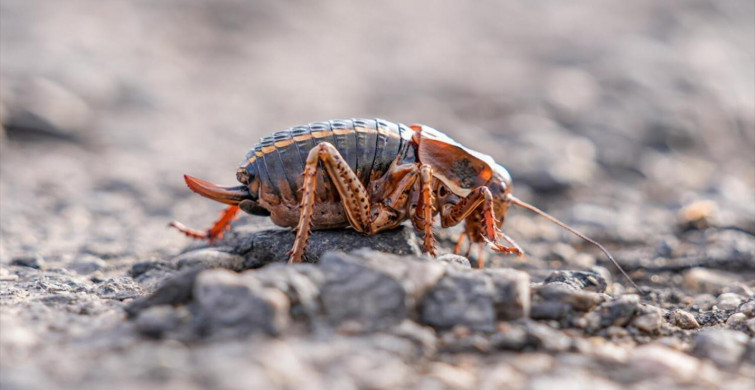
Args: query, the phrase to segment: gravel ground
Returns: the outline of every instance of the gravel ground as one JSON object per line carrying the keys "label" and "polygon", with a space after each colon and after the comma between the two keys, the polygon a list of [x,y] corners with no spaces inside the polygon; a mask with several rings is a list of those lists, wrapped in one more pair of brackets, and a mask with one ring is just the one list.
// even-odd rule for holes
{"label": "gravel ground", "polygon": [[[110,2],[1,0],[0,7],[0,385],[1,389],[264,388],[311,389],[390,388],[635,389],[710,388],[751,389],[755,388],[755,10],[748,1],[453,3],[387,1],[368,5],[339,2],[213,1]],[[604,243],[647,294],[633,291],[599,252],[538,217],[514,210],[507,219],[506,231],[527,249],[527,259],[490,255],[486,270],[470,269],[477,259],[446,255],[434,261],[418,255],[416,237],[409,227],[367,238],[347,230],[316,233],[312,239],[312,264],[281,265],[294,236],[259,217],[241,217],[225,240],[211,246],[193,242],[165,227],[174,218],[196,228],[212,223],[220,207],[187,191],[180,176],[186,172],[216,182],[233,183],[238,162],[259,137],[293,125],[334,118],[377,117],[404,123],[424,122],[495,158],[512,172],[517,194]],[[438,230],[442,253],[449,253],[459,230]]]}

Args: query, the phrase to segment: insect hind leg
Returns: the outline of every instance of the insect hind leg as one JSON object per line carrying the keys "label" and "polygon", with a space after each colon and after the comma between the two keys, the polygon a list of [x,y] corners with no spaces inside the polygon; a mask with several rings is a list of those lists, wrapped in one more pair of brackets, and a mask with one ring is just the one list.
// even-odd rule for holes
{"label": "insect hind leg", "polygon": [[306,247],[311,233],[312,216],[316,197],[317,183],[317,173],[321,163],[339,194],[350,225],[359,232],[370,232],[370,219],[369,215],[370,207],[368,194],[366,189],[338,151],[333,145],[327,142],[322,142],[310,150],[307,158],[303,175],[302,194],[300,205],[300,215],[296,230],[296,237],[293,247],[288,253],[290,263],[298,263],[303,261]]}

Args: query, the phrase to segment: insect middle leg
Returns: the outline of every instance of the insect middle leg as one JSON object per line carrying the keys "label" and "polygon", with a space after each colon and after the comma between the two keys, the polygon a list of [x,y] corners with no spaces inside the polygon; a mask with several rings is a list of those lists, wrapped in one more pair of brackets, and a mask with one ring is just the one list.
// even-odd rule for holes
{"label": "insect middle leg", "polygon": [[300,215],[299,222],[296,228],[296,237],[293,247],[289,253],[289,263],[297,263],[302,262],[305,250],[311,231],[311,225],[317,186],[318,162],[321,162],[332,182],[339,194],[350,225],[359,232],[370,232],[370,203],[367,191],[360,181],[355,172],[351,169],[335,147],[331,143],[323,142],[311,149],[306,160],[302,188],[303,192],[300,205]]}
{"label": "insect middle leg", "polygon": [[[495,216],[493,209],[493,198],[490,190],[486,187],[478,187],[456,204],[443,205],[441,212],[441,222],[443,227],[453,226],[461,222],[473,213],[481,213],[482,219],[482,225],[480,230],[480,234],[491,246],[494,251],[507,254],[512,253],[519,255],[523,254],[521,248],[517,245],[497,227]],[[496,242],[499,237],[503,238],[511,244],[511,247],[504,246]]]}
{"label": "insect middle leg", "polygon": [[424,234],[423,246],[425,251],[434,257],[436,256],[435,247],[435,240],[432,229],[433,218],[435,214],[435,197],[432,190],[432,167],[423,163],[419,168],[420,189],[420,193],[417,205],[416,211],[412,218],[412,222],[417,230],[422,230]]}

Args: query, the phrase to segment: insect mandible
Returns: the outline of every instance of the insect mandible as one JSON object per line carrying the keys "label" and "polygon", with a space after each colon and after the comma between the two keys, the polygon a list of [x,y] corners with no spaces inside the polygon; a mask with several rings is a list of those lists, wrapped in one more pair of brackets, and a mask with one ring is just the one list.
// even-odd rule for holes
{"label": "insect mandible", "polygon": [[[495,252],[522,255],[523,249],[501,230],[509,207],[514,204],[539,214],[599,248],[631,282],[630,278],[603,246],[541,210],[516,198],[512,193],[512,180],[506,169],[489,156],[465,147],[441,132],[425,125],[405,125],[378,119],[351,119],[312,123],[277,132],[260,140],[247,154],[237,171],[238,186],[223,187],[186,175],[184,179],[191,190],[205,197],[229,205],[217,222],[207,231],[191,230],[177,221],[170,224],[191,238],[214,240],[221,238],[240,209],[252,215],[269,216],[276,225],[295,228],[296,236],[293,247],[288,253],[290,263],[302,263],[311,230],[350,227],[369,236],[396,227],[408,219],[424,235],[423,249],[432,256],[436,256],[433,221],[439,213],[441,226],[445,228],[465,222],[464,229],[454,251],[459,254],[465,239],[471,244],[486,245]],[[477,267],[484,265],[480,256]]]}

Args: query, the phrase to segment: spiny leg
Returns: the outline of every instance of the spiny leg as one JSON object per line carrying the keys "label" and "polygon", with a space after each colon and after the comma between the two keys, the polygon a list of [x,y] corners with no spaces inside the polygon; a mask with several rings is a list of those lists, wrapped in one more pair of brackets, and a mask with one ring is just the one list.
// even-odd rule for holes
{"label": "spiny leg", "polygon": [[352,227],[359,232],[369,232],[369,199],[366,190],[356,175],[333,145],[324,141],[311,149],[306,160],[302,188],[303,192],[300,207],[300,215],[299,222],[296,228],[296,237],[293,247],[289,253],[289,263],[297,263],[302,262],[311,231],[311,225],[317,186],[317,174],[319,166],[318,162],[321,161],[328,175],[339,194],[347,216]]}
{"label": "spiny leg", "polygon": [[[522,250],[498,229],[493,209],[493,198],[490,190],[486,187],[477,187],[469,194],[464,198],[460,199],[458,203],[451,205],[445,205],[441,211],[441,219],[443,227],[455,226],[473,213],[481,213],[482,218],[481,235],[496,252],[507,254],[512,253],[519,255],[523,254]],[[503,237],[512,244],[512,248],[501,245],[496,242],[499,237]]]}
{"label": "spiny leg", "polygon": [[222,238],[224,232],[230,228],[230,224],[236,217],[239,210],[238,206],[233,205],[224,210],[221,215],[221,218],[215,222],[213,226],[205,231],[200,231],[191,229],[176,221],[171,222],[169,226],[175,228],[187,236],[198,239],[207,239],[212,242]]}
{"label": "spiny leg", "polygon": [[412,219],[415,228],[424,232],[424,240],[423,244],[425,252],[434,257],[436,256],[435,247],[435,240],[432,229],[433,216],[435,211],[434,204],[434,195],[432,189],[432,167],[423,163],[420,167],[420,194],[415,213]]}

